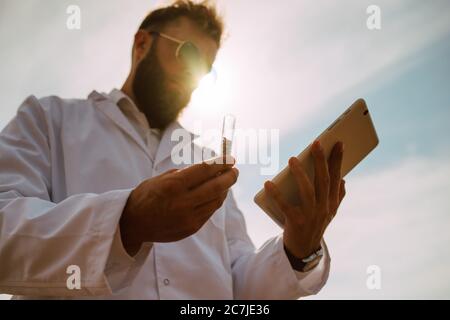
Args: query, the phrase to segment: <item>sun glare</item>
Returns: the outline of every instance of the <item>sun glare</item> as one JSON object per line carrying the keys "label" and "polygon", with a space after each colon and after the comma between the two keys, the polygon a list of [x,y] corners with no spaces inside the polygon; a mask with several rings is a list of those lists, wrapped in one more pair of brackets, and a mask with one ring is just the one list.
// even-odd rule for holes
{"label": "sun glare", "polygon": [[206,75],[200,80],[198,88],[193,92],[191,101],[191,105],[192,111],[203,115],[208,114],[213,114],[218,112],[221,107],[221,98],[225,91],[223,86],[223,82],[220,81],[218,75],[218,70],[215,67],[210,73]]}

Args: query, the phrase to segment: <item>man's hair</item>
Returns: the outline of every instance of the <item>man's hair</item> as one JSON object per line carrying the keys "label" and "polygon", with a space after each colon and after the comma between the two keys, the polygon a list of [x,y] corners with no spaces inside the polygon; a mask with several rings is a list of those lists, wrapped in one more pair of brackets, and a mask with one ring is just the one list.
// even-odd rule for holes
{"label": "man's hair", "polygon": [[215,7],[207,0],[197,3],[190,0],[177,0],[168,6],[160,8],[150,12],[146,17],[138,29],[144,29],[148,30],[151,29],[160,30],[168,23],[182,17],[186,17],[196,23],[199,28],[216,41],[216,42],[220,47],[223,28],[223,23],[222,19],[218,14]]}

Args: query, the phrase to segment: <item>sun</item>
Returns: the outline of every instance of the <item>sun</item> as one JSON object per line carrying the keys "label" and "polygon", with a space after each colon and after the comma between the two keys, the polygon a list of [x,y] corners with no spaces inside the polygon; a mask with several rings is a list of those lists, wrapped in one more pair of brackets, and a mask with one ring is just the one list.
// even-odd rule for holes
{"label": "sun", "polygon": [[226,92],[224,84],[219,77],[221,73],[220,68],[214,66],[211,72],[206,75],[201,79],[197,88],[192,94],[190,106],[192,112],[204,115],[209,115],[216,114],[223,108],[221,103],[223,96]]}
{"label": "sun", "polygon": [[228,68],[227,64],[222,61],[216,61],[213,66],[213,71],[203,77],[199,82],[197,89],[192,93],[190,103],[183,111],[179,119],[180,123],[188,130],[200,136],[204,137],[204,145],[209,147],[215,149],[215,143],[209,144],[207,136],[210,131],[218,130],[218,139],[220,140],[221,129],[224,115],[231,112],[230,107],[231,106],[230,97],[232,97],[231,90],[232,86],[231,82],[233,78],[232,69]]}

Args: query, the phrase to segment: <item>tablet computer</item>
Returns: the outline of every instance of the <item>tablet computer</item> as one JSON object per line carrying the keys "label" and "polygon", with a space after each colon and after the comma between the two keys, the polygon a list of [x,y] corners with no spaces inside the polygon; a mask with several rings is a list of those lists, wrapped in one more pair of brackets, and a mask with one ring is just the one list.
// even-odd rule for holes
{"label": "tablet computer", "polygon": [[[330,156],[333,147],[337,142],[342,141],[345,147],[342,163],[342,177],[344,177],[373,150],[377,146],[379,142],[367,105],[363,99],[358,99],[319,136],[314,140],[319,140],[327,158]],[[294,205],[299,204],[299,200],[297,185],[287,165],[282,171],[275,176],[272,180],[277,186],[287,201]],[[264,188],[258,192],[254,198],[255,203],[265,212],[282,228],[284,224],[284,216],[266,194]],[[314,163],[311,151],[311,144],[297,156],[314,186]]]}

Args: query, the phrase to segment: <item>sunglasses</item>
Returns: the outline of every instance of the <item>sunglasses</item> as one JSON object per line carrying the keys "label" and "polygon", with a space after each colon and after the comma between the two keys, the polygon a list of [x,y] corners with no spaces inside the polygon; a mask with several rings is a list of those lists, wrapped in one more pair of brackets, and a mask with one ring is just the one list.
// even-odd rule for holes
{"label": "sunglasses", "polygon": [[176,59],[179,61],[192,72],[194,72],[199,78],[211,72],[212,66],[207,63],[202,56],[197,46],[193,43],[189,41],[185,41],[175,38],[163,33],[156,31],[151,31],[147,30],[151,35],[160,37],[169,40],[178,44],[175,54]]}

